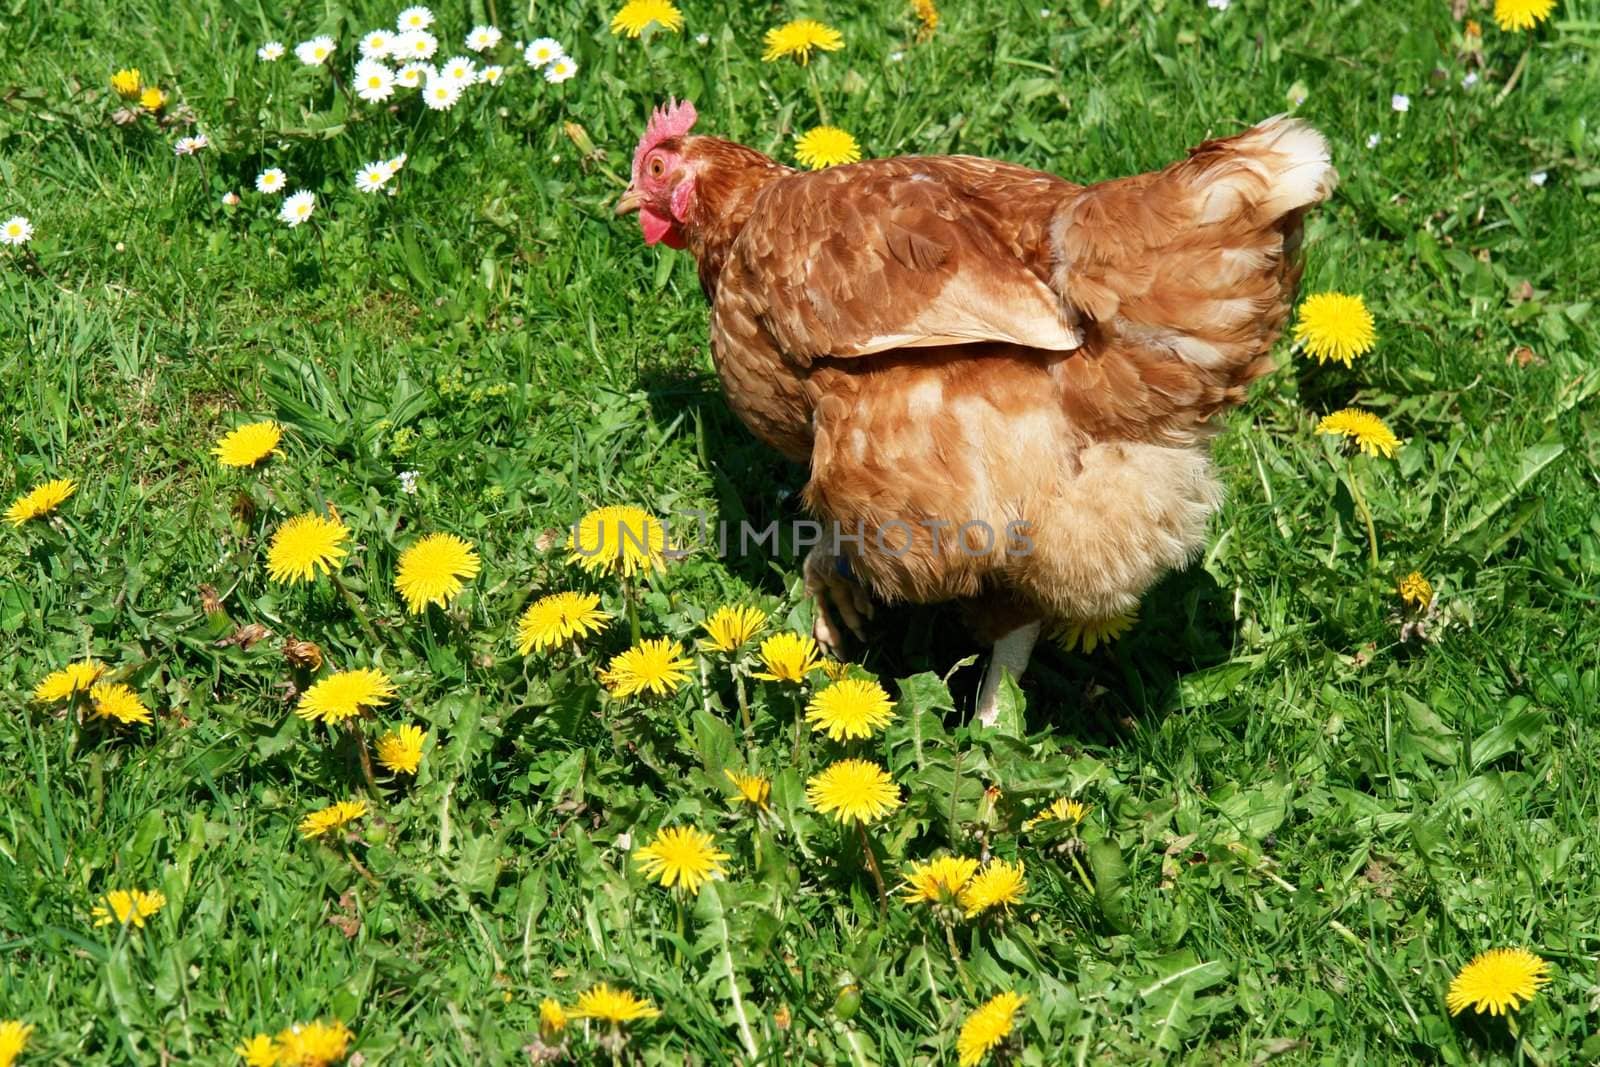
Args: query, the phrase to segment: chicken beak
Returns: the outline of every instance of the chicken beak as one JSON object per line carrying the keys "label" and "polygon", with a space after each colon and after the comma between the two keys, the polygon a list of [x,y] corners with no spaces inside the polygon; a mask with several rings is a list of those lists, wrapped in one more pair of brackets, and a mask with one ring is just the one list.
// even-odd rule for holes
{"label": "chicken beak", "polygon": [[642,204],[642,200],[638,193],[630,185],[623,195],[618,201],[615,207],[615,213],[620,216],[628,214],[639,210]]}

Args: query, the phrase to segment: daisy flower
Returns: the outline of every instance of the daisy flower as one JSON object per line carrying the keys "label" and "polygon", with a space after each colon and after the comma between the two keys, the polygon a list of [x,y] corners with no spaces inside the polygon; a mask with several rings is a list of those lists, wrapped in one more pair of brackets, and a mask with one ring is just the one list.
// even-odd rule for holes
{"label": "daisy flower", "polygon": [[814,694],[808,705],[805,717],[814,731],[823,732],[833,741],[863,739],[869,737],[893,719],[893,704],[887,692],[874,680],[847,679],[834,683]]}
{"label": "daisy flower", "polygon": [[1293,339],[1321,363],[1339,361],[1350,367],[1355,357],[1363,354],[1372,348],[1376,340],[1373,318],[1359,295],[1350,295],[1338,292],[1321,292],[1308,297],[1299,307]]}
{"label": "daisy flower", "polygon": [[1139,610],[1135,609],[1105,619],[1074,619],[1063,623],[1052,635],[1062,649],[1067,652],[1080,651],[1086,655],[1092,653],[1097,647],[1108,646],[1123,637],[1140,619]]}
{"label": "daisy flower", "polygon": [[735,799],[761,810],[768,809],[771,789],[771,781],[763,776],[749,774],[725,768],[724,774],[737,792]]}
{"label": "daisy flower", "polygon": [[[429,604],[444,606],[463,589],[463,580],[475,577],[481,569],[481,560],[471,543],[453,534],[433,533],[423,537],[408,547],[399,557],[394,587],[406,601],[410,614],[421,614]],[[372,164],[373,169],[383,170],[380,164]]]}
{"label": "daisy flower", "polygon": [[168,901],[160,891],[124,890],[112,890],[105,894],[100,905],[94,906],[90,913],[96,927],[114,923],[143,928],[146,919],[160,911]]}
{"label": "daisy flower", "polygon": [[452,108],[459,100],[462,94],[462,84],[454,80],[433,75],[424,90],[424,98],[427,108],[438,111],[446,111]]}
{"label": "daisy flower", "polygon": [[440,68],[440,77],[451,79],[464,85],[469,84],[475,79],[475,64],[470,58],[462,56],[455,56],[445,61]]}
{"label": "daisy flower", "polygon": [[1530,174],[1529,179],[1531,183],[1537,187],[1543,187],[1546,183],[1548,176],[1547,171],[1540,171]]}
{"label": "daisy flower", "polygon": [[384,29],[374,29],[361,38],[359,48],[362,57],[369,60],[382,60],[388,56],[399,35]]}
{"label": "daisy flower", "polygon": [[1318,434],[1339,435],[1355,441],[1361,453],[1371,456],[1382,454],[1385,458],[1393,458],[1400,442],[1386,424],[1377,416],[1359,409],[1348,408],[1324,417],[1315,429]]}
{"label": "daisy flower", "polygon": [[577,1018],[597,1019],[615,1024],[652,1019],[660,1015],[660,1011],[647,1000],[639,997],[627,990],[615,989],[602,982],[579,995],[577,1002],[570,1014]]}
{"label": "daisy flower", "polygon": [[17,214],[0,223],[0,245],[21,246],[31,239],[34,229],[29,218]]}
{"label": "daisy flower", "polygon": [[224,205],[228,207],[232,207],[236,206],[240,203],[241,199],[236,192],[229,190],[223,194],[221,200]]}
{"label": "daisy flower", "polygon": [[114,91],[121,97],[125,99],[133,99],[139,96],[141,88],[141,74],[138,68],[120,69],[111,76],[110,83]]}
{"label": "daisy flower", "polygon": [[646,876],[668,889],[678,888],[686,895],[694,895],[705,882],[722,878],[726,872],[722,864],[731,856],[717,849],[713,836],[692,827],[661,828],[651,843],[635,850],[635,862]]}
{"label": "daisy flower", "polygon": [[402,33],[391,50],[391,55],[396,61],[405,60],[428,60],[435,54],[438,44],[437,39],[426,31],[418,29]]}
{"label": "daisy flower", "polygon": [[562,45],[554,39],[546,37],[537,39],[528,44],[523,53],[525,62],[531,67],[540,68],[544,67],[565,55],[565,51]]}
{"label": "daisy flower", "polygon": [[553,84],[559,84],[573,77],[577,73],[578,65],[565,55],[557,58],[544,68],[544,76],[546,81]]}
{"label": "daisy flower", "polygon": [[906,875],[904,890],[906,904],[924,903],[933,906],[947,906],[957,902],[963,890],[976,872],[979,865],[978,860],[966,857],[944,856],[931,860],[914,863]]}
{"label": "daisy flower", "polygon": [[300,191],[287,197],[282,205],[279,216],[291,229],[310,219],[315,209],[315,194],[309,191]]}
{"label": "daisy flower", "polygon": [[36,702],[53,703],[67,699],[80,692],[87,692],[108,669],[107,665],[91,659],[73,662],[47,675],[33,689],[33,698]]}
{"label": "daisy flower", "polygon": [[196,154],[200,151],[209,146],[208,138],[202,134],[180,138],[174,145],[173,151],[176,156],[182,157]]}
{"label": "daisy flower", "polygon": [[260,173],[255,180],[255,187],[258,192],[269,195],[281,192],[286,187],[287,177],[284,171],[278,168],[268,168]]}
{"label": "daisy flower", "polygon": [[376,744],[376,756],[379,763],[388,770],[396,774],[415,775],[422,759],[425,733],[421,727],[407,724],[381,737]]}
{"label": "daisy flower", "polygon": [[1014,1027],[1016,1014],[1028,998],[1013,992],[1004,992],[991,999],[974,1011],[962,1026],[957,1039],[958,1067],[976,1067],[986,1055],[1010,1036]]}
{"label": "daisy flower", "polygon": [[274,533],[268,552],[267,563],[269,576],[274,582],[307,581],[314,579],[318,570],[331,574],[348,552],[343,546],[350,536],[350,530],[337,518],[326,518],[312,511],[287,520]]}
{"label": "daisy flower", "polygon": [[610,32],[615,35],[624,34],[631,38],[638,38],[645,29],[653,24],[674,32],[681,30],[684,21],[681,11],[668,0],[630,0],[616,14],[610,24]]}
{"label": "daisy flower", "polygon": [[[308,838],[318,837],[365,816],[368,810],[366,802],[362,800],[338,802],[328,807],[309,814],[299,823],[299,829],[303,837]],[[280,1061],[286,1063],[297,1063],[302,1061],[285,1059]],[[279,1042],[283,1043],[283,1035],[279,1035]]]}
{"label": "daisy flower", "polygon": [[354,1036],[340,1021],[336,1020],[330,1023],[316,1021],[303,1025],[297,1024],[280,1032],[277,1037],[277,1063],[282,1067],[329,1067],[344,1060],[350,1043]]}
{"label": "daisy flower", "polygon": [[767,31],[764,38],[765,50],[762,57],[763,61],[770,62],[792,56],[802,65],[807,65],[813,50],[833,52],[844,48],[844,38],[838,30],[814,19],[798,19]]}
{"label": "daisy flower", "polygon": [[134,723],[149,724],[153,721],[151,712],[131,688],[121,683],[101,683],[93,686],[90,691],[92,717],[101,719],[112,718],[125,725]]}
{"label": "daisy flower", "polygon": [[331,56],[334,50],[334,41],[330,36],[322,35],[296,45],[295,52],[298,59],[306,66],[320,66]]}
{"label": "daisy flower", "polygon": [[420,62],[414,62],[401,67],[396,76],[396,84],[405,88],[415,89],[423,85],[433,77],[435,71],[430,65]]}
{"label": "daisy flower", "polygon": [[701,650],[725,653],[733,653],[750,641],[764,626],[767,620],[767,614],[752,606],[722,606],[701,624],[709,637],[700,641]]}
{"label": "daisy flower", "polygon": [[403,10],[397,18],[397,28],[402,31],[416,31],[425,30],[435,22],[435,17],[428,7],[417,5]]}
{"label": "daisy flower", "polygon": [[684,649],[677,641],[667,638],[643,640],[637,645],[613,657],[606,669],[600,673],[600,679],[614,698],[622,699],[646,692],[661,696],[674,692],[688,680],[694,662],[684,657]]}
{"label": "daisy flower", "polygon": [[319,720],[328,725],[333,725],[391,702],[397,694],[394,684],[384,672],[369,667],[331,673],[310,686],[301,694],[294,712],[296,716],[309,722]]}
{"label": "daisy flower", "polygon": [[225,434],[215,445],[212,452],[221,466],[237,468],[254,466],[276,452],[282,436],[282,427],[274,421],[267,420],[242,425]]}
{"label": "daisy flower", "polygon": [[1404,113],[1409,111],[1410,103],[1409,95],[1397,93],[1391,96],[1391,106],[1394,111]]}
{"label": "daisy flower", "polygon": [[861,159],[860,147],[854,137],[842,129],[831,126],[820,126],[812,129],[797,139],[795,146],[796,159],[803,165],[813,170],[819,170],[833,165],[855,163]]}
{"label": "daisy flower", "polygon": [[0,1020],[0,1067],[10,1067],[21,1053],[25,1050],[34,1027],[19,1020]]}
{"label": "daisy flower", "polygon": [[21,495],[15,499],[5,513],[5,518],[12,526],[19,526],[28,521],[48,515],[76,492],[77,486],[72,479],[56,479],[39,485],[27,493]]}
{"label": "daisy flower", "polygon": [[[391,177],[399,173],[406,163],[408,158],[407,154],[403,152],[385,161],[384,165]],[[417,472],[412,470],[410,474],[414,483]],[[404,479],[406,471],[400,476]]]}
{"label": "daisy flower", "polygon": [[1470,1006],[1475,1013],[1497,1015],[1518,1009],[1533,999],[1539,988],[1549,982],[1549,963],[1524,948],[1498,948],[1479,954],[1460,971],[1451,982],[1446,998],[1446,1005],[1452,1015],[1458,1015]]}
{"label": "daisy flower", "polygon": [[275,62],[283,58],[286,53],[285,46],[279,41],[268,41],[258,48],[256,53],[259,61],[266,62]]}
{"label": "daisy flower", "polygon": [[543,597],[529,606],[520,617],[518,624],[518,645],[521,655],[527,655],[533,651],[547,651],[602,630],[610,618],[599,606],[599,595],[573,592],[562,592]]}
{"label": "daisy flower", "polygon": [[358,97],[367,102],[374,103],[386,100],[394,94],[395,74],[387,65],[373,61],[365,61],[357,66],[355,73],[355,84]]}
{"label": "daisy flower", "polygon": [[1014,864],[998,859],[992,861],[973,877],[959,896],[959,902],[969,920],[993,908],[1007,909],[1021,903],[1027,887],[1024,865],[1020,861]]}
{"label": "daisy flower", "polygon": [[364,165],[355,175],[355,185],[358,190],[365,193],[375,193],[383,187],[392,175],[385,162],[374,162]]}
{"label": "daisy flower", "polygon": [[466,36],[465,45],[469,50],[480,53],[493,48],[499,44],[502,38],[501,30],[489,25],[476,25]]}
{"label": "daisy flower", "polygon": [[1498,26],[1504,31],[1525,31],[1548,19],[1554,8],[1554,0],[1496,0],[1493,13]]}
{"label": "daisy flower", "polygon": [[765,670],[754,674],[755,678],[769,681],[803,683],[810,671],[820,665],[821,658],[814,638],[785,631],[768,638],[760,645],[760,654]]}
{"label": "daisy flower", "polygon": [[639,507],[611,505],[593,510],[585,514],[572,529],[567,538],[568,562],[577,564],[590,573],[601,572],[629,577],[646,570],[661,570],[665,560],[666,538],[664,524]]}
{"label": "daisy flower", "polygon": [[811,806],[823,814],[831,814],[840,822],[872,823],[882,819],[901,805],[900,790],[886,771],[874,762],[857,759],[846,759],[834,763],[808,780],[806,795]]}
{"label": "daisy flower", "polygon": [[480,71],[477,79],[480,84],[485,84],[492,85],[497,83],[503,75],[504,71],[503,66],[497,65],[492,65],[484,68]]}

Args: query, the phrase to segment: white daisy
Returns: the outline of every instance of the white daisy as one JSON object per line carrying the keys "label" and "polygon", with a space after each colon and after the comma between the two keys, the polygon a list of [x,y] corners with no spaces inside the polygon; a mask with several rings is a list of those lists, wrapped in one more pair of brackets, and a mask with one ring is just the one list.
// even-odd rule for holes
{"label": "white daisy", "polygon": [[490,25],[478,25],[473,28],[466,37],[465,43],[467,48],[475,52],[482,52],[495,47],[502,39],[501,31]]}
{"label": "white daisy", "polygon": [[559,84],[571,78],[577,73],[578,67],[573,61],[564,55],[547,66],[544,72],[545,79],[552,84]]}
{"label": "white daisy", "polygon": [[475,65],[471,59],[465,57],[455,56],[445,61],[440,68],[440,76],[466,85],[475,80]]}
{"label": "white daisy", "polygon": [[278,215],[290,228],[294,228],[311,217],[315,207],[315,195],[308,191],[300,191],[286,198]]}
{"label": "white daisy", "polygon": [[709,35],[705,33],[696,34],[695,40],[698,45],[704,46],[709,44]]}
{"label": "white daisy", "polygon": [[403,168],[407,161],[408,157],[406,153],[402,153],[385,161],[384,165],[390,176],[397,174]]}
{"label": "white daisy", "polygon": [[1231,0],[1207,0],[1207,4],[1210,8],[1221,11],[1226,11],[1231,4]]}
{"label": "white daisy", "polygon": [[436,38],[431,34],[419,29],[402,33],[390,51],[395,60],[427,60],[435,54],[438,43]]}
{"label": "white daisy", "polygon": [[305,66],[321,66],[332,53],[334,49],[334,40],[325,34],[301,43],[295,47],[295,54]]}
{"label": "white daisy", "polygon": [[479,83],[492,85],[498,82],[504,72],[504,67],[497,65],[493,65],[485,68],[479,72],[478,79]]}
{"label": "white daisy", "polygon": [[255,187],[258,192],[269,195],[279,193],[284,189],[287,180],[285,172],[281,169],[273,167],[262,171],[255,180]]}
{"label": "white daisy", "polygon": [[285,47],[281,42],[269,41],[258,48],[257,53],[258,60],[265,62],[274,62],[280,60],[285,54]]}
{"label": "white daisy", "polygon": [[383,187],[392,175],[385,161],[368,163],[358,171],[355,178],[355,183],[357,190],[366,193],[374,193]]}
{"label": "white daisy", "polygon": [[1548,173],[1545,171],[1540,171],[1530,174],[1529,179],[1531,183],[1537,187],[1544,187],[1548,178]]}
{"label": "white daisy", "polygon": [[422,93],[427,107],[433,110],[446,111],[452,108],[458,101],[462,93],[462,84],[455,80],[439,77],[431,78]]}
{"label": "white daisy", "polygon": [[240,196],[235,192],[230,190],[222,196],[222,203],[226,206],[230,207],[237,206],[240,202]]}
{"label": "white daisy", "polygon": [[388,56],[398,35],[385,29],[375,29],[366,34],[361,40],[359,46],[361,54],[364,58],[371,60],[381,60]]}
{"label": "white daisy", "polygon": [[1381,142],[1381,133],[1374,132],[1367,137],[1366,146],[1369,149],[1373,149]]}
{"label": "white daisy", "polygon": [[32,224],[28,218],[18,215],[10,218],[0,225],[0,244],[19,246],[30,240],[34,232]]}
{"label": "white daisy", "polygon": [[434,16],[430,9],[424,6],[418,5],[406,9],[401,12],[397,20],[397,26],[401,31],[424,30],[434,23]]}
{"label": "white daisy", "polygon": [[890,53],[889,53],[887,58],[892,62],[901,62],[904,58],[904,51],[895,51]]}
{"label": "white daisy", "polygon": [[1394,111],[1403,113],[1409,111],[1410,105],[1410,101],[1409,96],[1402,94],[1394,94],[1391,98],[1391,106]]}
{"label": "white daisy", "polygon": [[202,134],[180,138],[174,145],[174,154],[180,157],[193,155],[210,145],[206,136]]}
{"label": "white daisy", "polygon": [[375,103],[388,99],[394,93],[395,75],[386,65],[374,62],[357,66],[355,81],[357,95],[364,101]]}
{"label": "white daisy", "polygon": [[415,470],[401,471],[398,477],[402,492],[408,495],[415,495],[417,491],[417,480],[419,476],[419,472]]}
{"label": "white daisy", "polygon": [[524,59],[529,66],[538,68],[546,66],[565,55],[563,46],[554,39],[545,37],[537,39],[528,44],[524,52]]}
{"label": "white daisy", "polygon": [[401,68],[396,76],[396,84],[405,88],[415,89],[423,85],[433,77],[435,73],[434,68],[429,64],[417,62],[409,64]]}
{"label": "white daisy", "polygon": [[1479,82],[1480,78],[1477,71],[1471,71],[1462,78],[1461,85],[1462,89],[1469,91],[1475,88]]}

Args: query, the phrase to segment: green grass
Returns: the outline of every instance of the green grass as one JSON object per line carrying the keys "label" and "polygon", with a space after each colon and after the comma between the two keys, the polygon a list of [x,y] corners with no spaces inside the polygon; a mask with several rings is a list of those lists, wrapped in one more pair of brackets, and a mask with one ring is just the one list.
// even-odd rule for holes
{"label": "green grass", "polygon": [[[358,37],[402,5],[0,2],[0,218],[25,213],[39,230],[25,252],[0,250],[0,505],[48,477],[81,483],[58,517],[0,533],[0,1015],[36,1026],[24,1063],[227,1063],[239,1039],[321,1016],[348,1022],[366,1063],[517,1064],[538,1030],[538,1003],[606,980],[648,995],[665,1014],[635,1029],[624,1057],[651,1063],[950,1063],[964,1016],[1002,989],[1027,993],[1016,1062],[1589,1062],[1600,1058],[1597,676],[1600,281],[1599,2],[1566,0],[1534,35],[1502,34],[1479,3],[1488,66],[1465,91],[1460,29],[1443,3],[1087,2],[952,4],[926,44],[899,3],[761,8],[688,0],[686,32],[634,43],[606,33],[609,7],[440,5],[442,57],[481,19],[506,30],[508,79],[444,114],[344,106],[322,72],[255,62],[257,44],[335,33],[346,72]],[[1026,860],[1030,892],[1010,924],[958,927],[959,965],[935,923],[897,902],[882,920],[857,846],[805,806],[802,782],[833,749],[792,743],[793,696],[755,685],[756,736],[747,753],[723,666],[664,702],[619,704],[602,695],[593,671],[628,642],[620,621],[580,654],[518,657],[514,619],[532,595],[590,587],[620,616],[618,585],[583,577],[540,537],[600,503],[637,503],[664,514],[704,507],[731,521],[796,517],[803,474],[758,446],[726,410],[706,353],[706,310],[687,256],[642,247],[636,225],[609,212],[647,107],[673,93],[696,100],[702,126],[784,156],[822,104],[872,154],[969,151],[1095,180],[1163,165],[1200,140],[1283,110],[1296,82],[1309,91],[1299,112],[1328,134],[1344,184],[1308,225],[1306,289],[1362,293],[1377,317],[1380,345],[1352,369],[1310,367],[1287,349],[1217,444],[1229,496],[1204,559],[1154,590],[1130,636],[1089,656],[1043,651],[1026,685],[1025,729],[977,733],[966,726],[977,670],[949,611],[887,611],[860,657],[901,699],[894,726],[866,749],[895,771],[907,803],[873,841],[891,883],[911,859],[980,849]],[[339,666],[382,665],[402,695],[379,719],[425,725],[430,747],[415,783],[386,781],[355,842],[337,849],[298,837],[305,812],[363,791],[352,748],[291,715],[286,636],[316,641]],[[686,639],[718,603],[757,600],[780,622],[807,625],[793,557],[720,560],[700,551],[640,592],[643,631]],[[333,503],[356,533],[342,576],[376,637],[331,587],[269,584],[264,543],[284,517]],[[1516,1021],[1449,1017],[1442,999],[1452,973],[1479,950],[1527,945],[1553,963],[1553,981]],[[47,671],[92,653],[157,711],[148,728],[81,727],[29,697]],[[391,587],[398,551],[434,529],[474,540],[485,570],[449,609],[409,617]],[[628,858],[658,826],[685,822],[715,832],[732,870],[680,913]],[[1383,562],[1371,571],[1339,450],[1312,427],[1346,403],[1379,412],[1406,442],[1395,461],[1355,464],[1376,520]],[[109,73],[135,65],[196,114],[214,145],[197,159],[173,158],[173,131],[113,126]],[[761,31],[797,13],[836,22],[849,46],[803,70],[759,63]],[[261,416],[286,425],[285,451],[257,473],[224,473],[207,454],[222,431]],[[758,832],[729,806],[721,769],[747,761],[774,776],[774,819]],[[169,903],[143,930],[92,926],[89,909],[112,888],[161,889]],[[1401,642],[1394,579],[1418,568],[1439,588],[1429,641]],[[1018,831],[1021,820],[1059,794],[1092,804],[1081,847]],[[567,43],[582,71],[559,88],[530,76],[508,44],[546,33]],[[314,220],[289,231],[251,182],[269,164],[319,196]],[[408,151],[396,198],[354,192],[357,166]],[[215,642],[246,622],[273,633],[247,651]],[[582,159],[562,123],[581,123],[605,159]],[[205,584],[222,593],[231,622],[202,613]],[[602,1058],[593,1035],[572,1033],[576,1061]]]}

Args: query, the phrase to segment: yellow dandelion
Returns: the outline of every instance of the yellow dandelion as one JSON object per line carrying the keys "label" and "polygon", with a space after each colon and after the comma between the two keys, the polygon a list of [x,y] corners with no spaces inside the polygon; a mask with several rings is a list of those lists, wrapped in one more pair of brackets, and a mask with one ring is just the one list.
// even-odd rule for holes
{"label": "yellow dandelion", "polygon": [[425,733],[421,727],[408,724],[382,736],[376,744],[376,755],[379,763],[394,774],[415,775],[422,759]]}
{"label": "yellow dandelion", "polygon": [[574,562],[590,573],[603,572],[630,577],[643,570],[660,570],[664,564],[666,544],[665,528],[661,522],[642,509],[631,506],[606,506],[587,513],[569,534],[567,542],[569,564]]}
{"label": "yellow dandelion", "polygon": [[295,710],[297,716],[307,721],[319,720],[331,725],[389,703],[398,693],[392,681],[384,672],[369,668],[359,668],[328,675],[307,688],[301,695]]}
{"label": "yellow dandelion", "polygon": [[940,14],[933,0],[911,0],[911,6],[920,24],[918,32],[918,41],[925,41],[932,37],[940,21]]}
{"label": "yellow dandelion", "polygon": [[100,683],[93,686],[90,691],[92,717],[100,718],[112,718],[125,725],[134,723],[149,724],[153,721],[151,712],[131,688],[124,684]]}
{"label": "yellow dandelion", "polygon": [[1374,320],[1360,296],[1333,292],[1325,292],[1310,296],[1300,305],[1293,338],[1321,363],[1337,361],[1351,367],[1355,357],[1367,352],[1375,342]]}
{"label": "yellow dandelion", "polygon": [[1539,989],[1549,981],[1549,963],[1524,948],[1498,948],[1479,954],[1452,979],[1446,998],[1447,1007],[1452,1015],[1457,1015],[1470,1006],[1475,1013],[1497,1015],[1519,1009],[1533,998]]}
{"label": "yellow dandelion", "polygon": [[626,698],[647,691],[659,696],[675,692],[688,678],[694,663],[683,656],[685,651],[679,642],[666,638],[648,639],[612,658],[608,666],[599,676],[613,697]]}
{"label": "yellow dandelion", "polygon": [[1088,806],[1074,799],[1058,798],[1045,808],[1022,824],[1022,829],[1026,831],[1046,822],[1057,821],[1076,825],[1082,822],[1090,810]]}
{"label": "yellow dandelion", "polygon": [[609,616],[599,608],[600,599],[598,595],[569,592],[561,592],[544,597],[530,605],[520,617],[518,625],[518,643],[521,654],[526,655],[535,650],[542,652],[556,648],[577,638],[583,638],[604,628]]}
{"label": "yellow dandelion", "polygon": [[1317,426],[1316,432],[1320,434],[1336,434],[1354,440],[1362,453],[1371,456],[1382,455],[1387,458],[1393,458],[1400,442],[1386,424],[1377,416],[1359,409],[1348,408],[1324,417]]}
{"label": "yellow dandelion", "polygon": [[42,484],[15,499],[4,516],[12,526],[20,526],[25,522],[48,515],[76,492],[77,484],[69,479],[57,479]]}
{"label": "yellow dandelion", "polygon": [[559,1002],[551,998],[543,998],[539,1006],[540,1028],[541,1037],[549,1044],[566,1029],[568,1020],[566,1011]]}
{"label": "yellow dandelion", "polygon": [[968,920],[995,907],[1005,909],[1021,903],[1027,887],[1024,864],[1020,861],[1013,864],[1003,860],[993,860],[971,879],[960,896],[960,903]]}
{"label": "yellow dandelion", "polygon": [[1496,0],[1494,8],[1494,18],[1502,31],[1524,31],[1532,29],[1535,25],[1548,19],[1554,8],[1554,0]]}
{"label": "yellow dandelion", "polygon": [[73,662],[49,674],[38,683],[33,692],[33,700],[43,703],[52,703],[67,699],[77,693],[89,691],[96,682],[108,669],[106,665],[92,659]]}
{"label": "yellow dandelion", "polygon": [[277,452],[283,429],[275,422],[268,420],[241,425],[224,435],[215,445],[212,452],[221,466],[237,468],[253,466]]}
{"label": "yellow dandelion", "polygon": [[991,1051],[1000,1044],[1012,1033],[1016,1014],[1028,998],[1013,992],[1005,992],[991,999],[974,1011],[963,1025],[958,1036],[957,1047],[959,1067],[974,1067]]}
{"label": "yellow dandelion", "polygon": [[0,1020],[0,1067],[10,1067],[21,1053],[25,1050],[34,1027],[19,1020]]}
{"label": "yellow dandelion", "polygon": [[643,31],[652,24],[674,32],[681,30],[684,21],[681,11],[668,0],[630,0],[616,14],[610,24],[610,31],[615,35],[624,34],[631,38],[638,38]]}
{"label": "yellow dandelion", "polygon": [[726,873],[722,863],[730,858],[729,854],[719,851],[712,836],[693,827],[661,828],[651,842],[635,850],[635,861],[645,875],[669,890],[676,887],[687,895],[694,895],[705,882],[719,879]]}
{"label": "yellow dandelion", "polygon": [[831,166],[858,162],[861,158],[861,151],[855,138],[848,132],[833,126],[821,126],[812,129],[798,138],[795,147],[796,158],[803,165],[813,170],[818,170]]}
{"label": "yellow dandelion", "polygon": [[150,86],[143,89],[139,95],[139,106],[150,113],[157,113],[162,110],[167,100],[167,94],[157,87]]}
{"label": "yellow dandelion", "polygon": [[906,904],[948,905],[957,901],[963,890],[978,868],[978,860],[966,857],[944,856],[931,860],[914,863],[906,875],[904,889]]}
{"label": "yellow dandelion", "polygon": [[246,1067],[278,1067],[280,1051],[270,1034],[256,1034],[232,1050],[240,1057]]}
{"label": "yellow dandelion", "polygon": [[1063,650],[1069,652],[1080,650],[1086,655],[1092,653],[1097,647],[1108,646],[1123,637],[1140,620],[1139,609],[1135,609],[1104,619],[1077,619],[1063,622],[1053,636]]}
{"label": "yellow dandelion", "polygon": [[462,590],[464,579],[475,577],[480,571],[481,561],[470,542],[451,534],[437,533],[424,536],[405,550],[399,558],[394,586],[406,602],[411,614],[421,614],[429,604],[444,606]]}
{"label": "yellow dandelion", "polygon": [[844,38],[839,31],[814,19],[798,19],[767,31],[764,38],[765,48],[762,61],[772,62],[785,57],[794,56],[801,65],[807,65],[813,49],[829,52],[838,51],[844,47]]}
{"label": "yellow dandelion", "polygon": [[849,676],[850,663],[831,659],[824,659],[819,666],[829,683],[841,681]]}
{"label": "yellow dandelion", "polygon": [[1414,571],[1399,580],[1397,588],[1400,598],[1406,605],[1419,609],[1426,608],[1433,598],[1433,587],[1424,575],[1419,572]]}
{"label": "yellow dandelion", "polygon": [[755,678],[778,682],[804,682],[808,673],[820,665],[821,658],[817,645],[812,637],[785,631],[768,638],[760,645],[760,655],[766,671],[753,673]]}
{"label": "yellow dandelion", "polygon": [[893,718],[893,704],[887,692],[874,680],[847,679],[835,683],[815,693],[808,705],[805,717],[814,731],[824,732],[833,741],[868,738]]}
{"label": "yellow dandelion", "polygon": [[317,1021],[302,1025],[298,1024],[280,1032],[277,1037],[280,1067],[328,1067],[343,1060],[354,1035],[342,1022],[335,1020],[329,1023]]}
{"label": "yellow dandelion", "polygon": [[327,518],[314,513],[307,513],[287,520],[275,531],[268,553],[267,561],[269,578],[275,582],[309,581],[314,579],[318,570],[331,574],[348,553],[343,546],[351,532],[338,518]]}
{"label": "yellow dandelion", "polygon": [[112,890],[104,895],[102,904],[94,906],[90,912],[96,927],[114,923],[143,928],[146,919],[160,911],[168,901],[160,891],[124,890]]}
{"label": "yellow dandelion", "polygon": [[366,802],[362,800],[341,801],[307,815],[298,826],[303,837],[309,838],[319,837],[365,816],[368,810]]}
{"label": "yellow dandelion", "polygon": [[114,91],[121,97],[125,99],[134,99],[140,95],[141,85],[141,72],[136,68],[128,68],[117,71],[111,76],[110,83]]}
{"label": "yellow dandelion", "polygon": [[701,624],[709,637],[700,641],[700,647],[706,651],[725,653],[735,652],[751,640],[764,626],[768,617],[764,611],[752,606],[722,606]]}
{"label": "yellow dandelion", "polygon": [[885,770],[876,763],[858,759],[847,759],[834,763],[807,781],[807,801],[822,814],[831,814],[841,822],[873,823],[882,819],[902,804],[899,788]]}
{"label": "yellow dandelion", "polygon": [[602,982],[579,995],[576,1005],[570,1014],[574,1017],[597,1019],[617,1024],[655,1018],[662,1013],[646,999],[640,998],[629,990],[615,989]]}
{"label": "yellow dandelion", "polygon": [[736,800],[763,811],[768,810],[771,787],[770,780],[762,776],[750,774],[725,768],[724,774],[737,791]]}

